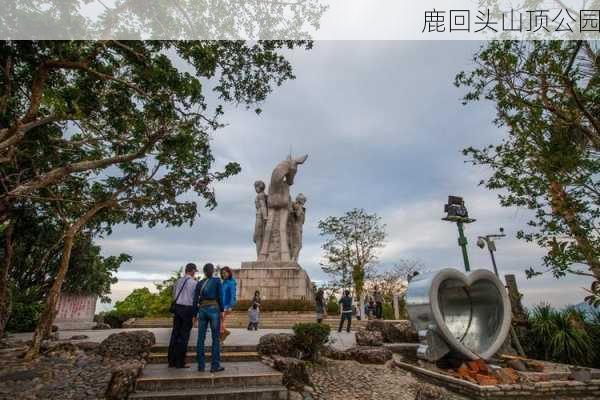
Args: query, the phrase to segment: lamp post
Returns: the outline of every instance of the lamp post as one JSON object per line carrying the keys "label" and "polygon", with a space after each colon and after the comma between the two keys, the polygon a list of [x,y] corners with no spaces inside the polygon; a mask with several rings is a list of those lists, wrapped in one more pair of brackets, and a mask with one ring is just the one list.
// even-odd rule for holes
{"label": "lamp post", "polygon": [[444,207],[444,211],[448,214],[441,220],[452,222],[456,222],[459,234],[458,243],[462,250],[463,260],[466,272],[470,272],[470,267],[467,250],[467,240],[464,234],[464,224],[475,222],[476,220],[468,217],[468,213],[463,201],[462,197],[449,195],[448,198],[448,202]]}
{"label": "lamp post", "polygon": [[483,236],[479,236],[477,242],[478,247],[482,249],[487,246],[489,251],[492,262],[493,267],[495,274],[499,277],[498,271],[494,254],[496,250],[494,239],[501,238],[505,237],[504,230],[501,226],[499,229],[500,233],[498,234],[492,234]]}

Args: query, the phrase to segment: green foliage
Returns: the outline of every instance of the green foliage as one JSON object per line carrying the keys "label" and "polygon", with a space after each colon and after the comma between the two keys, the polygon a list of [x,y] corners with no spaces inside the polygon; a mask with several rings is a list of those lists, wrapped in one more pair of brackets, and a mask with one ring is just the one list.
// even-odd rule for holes
{"label": "green foliage", "polygon": [[134,311],[130,312],[120,312],[115,309],[98,314],[98,320],[103,322],[111,326],[111,328],[122,328],[122,324],[126,321],[131,318],[143,318],[144,316],[142,313]]}
{"label": "green foliage", "polygon": [[385,302],[383,304],[383,319],[386,320],[394,320],[395,318],[393,306],[391,303]]}
{"label": "green foliage", "polygon": [[340,308],[339,302],[335,296],[331,296],[328,300],[326,307],[327,314],[331,315],[335,315],[339,314]]}
{"label": "green foliage", "polygon": [[370,272],[374,269],[378,259],[376,251],[384,246],[385,232],[385,224],[382,224],[381,219],[377,214],[368,214],[364,209],[354,209],[339,217],[331,216],[319,222],[320,235],[327,239],[322,246],[324,253],[323,257],[325,261],[322,268],[324,272],[332,276],[334,286],[348,289],[353,286],[356,294],[360,298],[363,294],[365,280]]}
{"label": "green foliage", "polygon": [[6,330],[10,332],[30,332],[34,330],[40,315],[42,306],[40,302],[27,302],[22,299],[18,299],[21,300],[13,302],[11,316],[7,322]]}
{"label": "green foliage", "polygon": [[597,360],[598,348],[594,346],[595,336],[600,329],[597,321],[586,319],[585,315],[571,307],[561,310],[553,309],[548,303],[536,306],[529,316],[530,329],[525,342],[531,356],[545,360],[571,364],[586,365],[592,366]]}
{"label": "green foliage", "polygon": [[[463,152],[473,164],[491,168],[493,174],[481,183],[486,187],[500,192],[499,199],[502,206],[532,209],[533,215],[526,228],[517,233],[518,238],[535,243],[546,250],[541,270],[549,270],[556,278],[570,274],[592,276],[594,280],[588,302],[600,302],[600,200],[600,71],[598,48],[593,42],[585,41],[493,41],[485,44],[475,57],[475,69],[469,73],[460,73],[456,79],[456,84],[470,89],[464,98],[465,103],[484,99],[494,101],[497,113],[495,124],[508,130],[508,134],[498,143],[479,149],[468,147]],[[527,269],[528,276],[538,275],[538,268]]]}
{"label": "green foliage", "polygon": [[[291,299],[289,300],[265,300],[261,301],[260,312],[276,311],[299,312],[315,311],[315,306],[314,302],[303,300],[297,300]],[[252,305],[252,300],[238,300],[233,309],[235,311],[247,311]]]}
{"label": "green foliage", "polygon": [[327,324],[309,323],[298,323],[293,326],[294,336],[294,344],[303,354],[303,358],[313,361],[317,361],[320,352],[328,341],[330,332],[330,328]]}

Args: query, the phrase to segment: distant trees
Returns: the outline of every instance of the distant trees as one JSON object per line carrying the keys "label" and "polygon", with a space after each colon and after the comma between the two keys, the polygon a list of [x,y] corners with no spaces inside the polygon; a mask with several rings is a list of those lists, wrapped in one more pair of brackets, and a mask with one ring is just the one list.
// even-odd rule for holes
{"label": "distant trees", "polygon": [[362,209],[354,209],[339,217],[331,216],[319,222],[320,235],[325,238],[325,242],[322,246],[324,252],[322,266],[323,271],[332,276],[335,285],[342,288],[353,288],[362,308],[364,297],[365,280],[368,273],[372,271],[378,260],[377,251],[383,247],[386,234],[384,225],[377,214],[370,214]]}
{"label": "distant trees", "polygon": [[[493,174],[481,183],[488,188],[500,191],[500,205],[507,207],[525,207],[533,211],[534,215],[527,228],[518,232],[518,237],[537,244],[547,251],[543,259],[544,270],[558,277],[571,274],[590,277],[593,281],[587,301],[600,305],[600,54],[596,41],[495,41],[484,45],[474,58],[475,68],[468,73],[463,72],[457,75],[456,84],[469,89],[464,98],[465,103],[484,99],[493,101],[496,106],[496,125],[508,129],[508,135],[499,143],[480,149],[468,147],[463,152],[473,164],[489,167]],[[527,272],[531,276],[540,273],[531,267]]]}
{"label": "distant trees", "polygon": [[369,278],[368,283],[369,289],[373,289],[376,285],[383,295],[385,300],[389,302],[393,301],[393,296],[400,293],[406,289],[408,281],[414,276],[425,271],[425,266],[421,261],[409,259],[401,259],[389,269],[384,271],[373,274],[373,276]]}

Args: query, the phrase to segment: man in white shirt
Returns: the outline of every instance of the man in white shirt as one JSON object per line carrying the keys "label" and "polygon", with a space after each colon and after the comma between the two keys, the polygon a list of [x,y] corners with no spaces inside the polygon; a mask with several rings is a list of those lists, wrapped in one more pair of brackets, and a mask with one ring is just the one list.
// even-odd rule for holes
{"label": "man in white shirt", "polygon": [[185,275],[177,280],[173,290],[173,296],[175,305],[174,310],[173,325],[168,352],[168,361],[169,367],[182,368],[190,368],[185,363],[185,359],[191,330],[193,326],[193,300],[197,282],[194,278],[197,268],[195,264],[190,263],[185,266]]}

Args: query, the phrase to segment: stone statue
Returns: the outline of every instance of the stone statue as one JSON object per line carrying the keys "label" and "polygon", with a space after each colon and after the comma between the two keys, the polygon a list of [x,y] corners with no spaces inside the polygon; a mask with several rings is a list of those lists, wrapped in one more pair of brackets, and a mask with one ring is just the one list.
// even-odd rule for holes
{"label": "stone statue", "polygon": [[257,257],[259,256],[263,241],[264,237],[265,229],[268,217],[267,202],[267,196],[265,192],[266,186],[263,181],[259,180],[254,183],[254,187],[257,194],[255,201],[256,211],[256,216],[255,227],[254,231],[253,240],[256,245]]}
{"label": "stone statue", "polygon": [[268,204],[267,223],[264,232],[261,250],[258,256],[258,261],[278,261],[287,262],[291,261],[290,251],[291,252],[290,241],[288,235],[288,221],[291,209],[290,186],[293,185],[298,166],[304,163],[309,155],[306,155],[296,158],[289,157],[277,165],[273,171],[268,191],[267,206]]}
{"label": "stone statue", "polygon": [[306,198],[301,192],[292,204],[291,211],[292,218],[291,219],[290,234],[291,256],[293,261],[297,262],[302,245],[303,226],[305,221],[305,214],[306,210],[304,206],[306,202]]}

